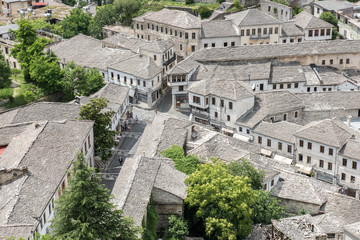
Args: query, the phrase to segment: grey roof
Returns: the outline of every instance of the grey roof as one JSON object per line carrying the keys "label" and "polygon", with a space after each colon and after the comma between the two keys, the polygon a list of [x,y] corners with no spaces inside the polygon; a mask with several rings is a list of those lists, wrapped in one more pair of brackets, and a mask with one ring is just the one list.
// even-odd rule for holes
{"label": "grey roof", "polygon": [[281,21],[273,17],[272,16],[257,9],[250,9],[248,10],[247,10],[228,15],[225,15],[225,19],[230,20],[232,20],[234,24],[241,27],[242,26],[249,26],[262,25],[281,24]]}
{"label": "grey roof", "polygon": [[326,120],[317,121],[309,123],[294,134],[297,137],[302,138],[331,146],[340,148],[344,146],[350,139],[353,135],[353,130],[345,124],[339,120],[333,119],[324,119]]}
{"label": "grey roof", "polygon": [[194,53],[193,57],[194,61],[207,62],[243,61],[267,59],[272,59],[284,57],[294,57],[312,55],[339,54],[345,54],[352,53],[356,54],[360,52],[360,40],[334,40],[332,41],[305,41],[300,43],[288,44],[276,44],[270,45],[266,44],[247,46],[240,46],[229,48],[218,48],[200,49]]}
{"label": "grey roof", "polygon": [[273,138],[291,143],[295,142],[294,141],[294,133],[298,131],[303,126],[293,123],[292,123],[285,121],[274,123],[265,122],[263,121],[255,128],[254,133],[260,134],[266,136]]}
{"label": "grey roof", "polygon": [[193,15],[185,11],[174,10],[170,10],[165,8],[157,12],[146,13],[145,15],[132,19],[138,21],[142,21],[146,20],[148,21],[152,21],[168,25],[184,29],[200,29],[201,27],[201,22],[200,18]]}
{"label": "grey roof", "polygon": [[341,10],[354,7],[356,5],[347,1],[315,1],[314,4],[319,6],[323,8],[328,11],[332,11]]}
{"label": "grey roof", "polygon": [[278,230],[284,234],[286,238],[288,238],[294,240],[315,239],[319,239],[328,236],[324,233],[317,230],[319,229],[312,229],[312,220],[311,215],[307,214],[307,215],[298,216],[286,218],[283,218],[279,220],[272,220],[272,225]]}
{"label": "grey roof", "polygon": [[[9,144],[14,138],[18,136],[27,128],[30,123],[25,123],[23,124],[18,124],[6,126],[0,126],[0,146],[4,146]],[[1,164],[0,162],[0,166],[1,168]]]}
{"label": "grey roof", "polygon": [[[93,122],[87,121],[64,121],[62,122],[39,122],[33,124],[20,136],[12,141],[8,146],[4,153],[0,156],[13,162],[17,162],[17,168],[26,167],[30,174],[26,174],[9,184],[3,186],[0,190],[0,203],[3,213],[0,225],[10,225],[9,232],[17,237],[24,236],[24,228],[18,228],[19,232],[14,232],[12,225],[27,224],[31,224],[33,231],[39,222],[35,218],[41,217],[42,212],[50,201],[76,154],[82,146],[83,142],[93,127]],[[16,143],[21,142],[26,138],[28,145],[20,145]],[[36,138],[29,136],[30,132],[35,132]],[[20,156],[16,153],[24,149],[24,153]],[[11,145],[18,145],[12,149]]]}
{"label": "grey roof", "polygon": [[281,37],[287,37],[300,36],[304,36],[305,34],[295,25],[294,21],[289,21],[291,22],[286,22],[282,24],[282,32]]}
{"label": "grey roof", "polygon": [[192,55],[191,55],[185,59],[177,64],[170,70],[169,75],[174,74],[187,74],[189,73],[193,70],[197,68],[200,64],[192,59]]}
{"label": "grey roof", "polygon": [[287,83],[304,82],[306,81],[303,69],[300,63],[296,62],[296,63],[283,64],[277,65],[272,65],[272,69],[270,83]]}
{"label": "grey roof", "polygon": [[336,216],[332,213],[328,213],[319,215],[315,216],[312,216],[311,220],[314,225],[316,226],[319,231],[327,234],[329,233],[333,233],[342,234],[343,230],[341,223]]}
{"label": "grey roof", "polygon": [[3,240],[8,240],[8,237],[13,236],[17,236],[17,237],[26,239],[29,235],[33,229],[33,225],[31,224],[16,224],[18,225],[6,226],[0,226],[0,239]]}
{"label": "grey roof", "polygon": [[109,48],[103,48],[101,41],[91,37],[82,34],[78,34],[72,38],[62,41],[56,44],[50,46],[49,49],[54,52],[62,63],[66,64],[72,61],[74,61],[76,65],[78,65],[89,68],[96,68],[107,72],[107,67],[112,64],[117,62],[122,61],[135,56],[136,54],[128,50]]}
{"label": "grey roof", "polygon": [[225,79],[223,80],[218,80],[213,79],[209,80],[202,80],[194,83],[189,87],[188,92],[199,94],[204,96],[208,95],[212,95],[225,98],[236,101],[246,98],[253,97],[254,93],[248,83],[245,83],[241,81]]}
{"label": "grey roof", "polygon": [[162,68],[158,67],[155,63],[150,57],[142,55],[135,55],[122,61],[119,61],[115,63],[111,64],[108,65],[109,68],[122,72],[124,72],[135,76],[136,77],[144,79],[151,79],[155,77],[157,75],[161,73],[162,69]]}
{"label": "grey roof", "polygon": [[133,37],[129,37],[122,34],[116,34],[105,39],[101,41],[107,45],[112,45],[121,48],[130,50],[135,53],[139,53],[138,52],[139,49],[151,52],[158,53],[162,54],[174,46],[174,44],[162,39],[157,39],[153,41],[148,41],[141,39]]}
{"label": "grey roof", "polygon": [[298,14],[294,17],[294,21],[297,26],[303,29],[312,29],[317,28],[315,29],[322,28],[332,28],[333,26],[333,25],[320,19],[305,11],[302,11],[302,12]]}
{"label": "grey roof", "polygon": [[314,111],[333,110],[340,109],[345,110],[356,109],[360,109],[360,91],[347,91],[349,92],[341,91],[332,91],[330,92],[304,93],[299,93],[295,95],[300,98],[304,102],[306,111]]}
{"label": "grey roof", "polygon": [[10,31],[10,30],[17,31],[19,27],[17,24],[10,24],[8,25],[0,26],[0,35],[7,33],[11,32]]}
{"label": "grey roof", "polygon": [[343,156],[358,160],[360,160],[360,142],[358,141],[353,140],[349,140],[343,147],[340,151],[339,154]]}
{"label": "grey roof", "polygon": [[286,90],[287,91],[273,91],[256,94],[256,100],[255,105],[252,111],[250,111],[245,115],[239,118],[237,122],[238,125],[245,126],[251,128],[255,127],[256,125],[267,117],[286,112],[297,110],[304,108],[304,102],[294,94]]}
{"label": "grey roof", "polygon": [[74,120],[78,118],[80,109],[79,105],[66,103],[52,102],[37,102],[32,104],[17,108],[17,109],[4,112],[0,112],[0,124],[6,125],[20,123],[38,121],[46,120],[50,121],[57,120],[61,120],[65,119]]}
{"label": "grey roof", "polygon": [[239,35],[236,27],[233,23],[232,21],[227,20],[215,21],[210,21],[202,22],[201,27],[202,25],[201,32],[201,38],[221,38],[231,36],[235,36]]}
{"label": "grey roof", "polygon": [[[331,85],[338,85],[347,81],[348,81],[356,85],[358,83],[349,78],[344,75],[344,73],[337,69],[332,67],[321,66],[317,66],[316,68],[318,73],[319,78],[319,82],[314,82],[314,85],[324,85],[322,86]],[[312,85],[312,81],[308,82],[307,80],[307,85]]]}
{"label": "grey roof", "polygon": [[86,104],[90,102],[90,99],[93,99],[101,97],[106,99],[109,101],[108,104],[107,108],[117,113],[125,101],[128,96],[130,89],[127,87],[112,83],[107,83],[106,85],[97,92],[93,94],[88,97],[82,97],[80,100],[80,104],[82,105]]}
{"label": "grey roof", "polygon": [[359,239],[360,239],[360,221],[358,222],[357,222],[344,226],[344,230],[349,233],[353,236]]}

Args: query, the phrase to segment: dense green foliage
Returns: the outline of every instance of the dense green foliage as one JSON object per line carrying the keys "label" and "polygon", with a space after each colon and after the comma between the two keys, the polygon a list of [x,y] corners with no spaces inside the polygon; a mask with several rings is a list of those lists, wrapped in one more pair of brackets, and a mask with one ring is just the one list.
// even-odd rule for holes
{"label": "dense green foliage", "polygon": [[95,17],[90,21],[89,30],[89,34],[94,37],[97,38],[101,38],[102,36],[102,27],[106,25],[108,25],[115,24],[119,19],[119,14],[116,10],[113,4],[108,4],[101,7],[98,7],[96,13]]}
{"label": "dense green foliage", "polygon": [[130,25],[132,22],[132,18],[136,16],[137,12],[140,10],[141,6],[141,1],[139,0],[115,0],[114,2],[114,6],[117,12],[120,13],[120,21],[125,25]]}
{"label": "dense green foliage", "polygon": [[256,190],[257,197],[253,209],[254,210],[253,215],[253,219],[255,224],[258,223],[269,224],[271,223],[271,219],[280,219],[284,213],[285,208],[281,206],[280,207],[280,202],[277,198],[271,197],[269,192],[266,192],[262,190],[258,190],[257,192]]}
{"label": "dense green foliage", "polygon": [[76,0],[63,0],[63,3],[70,6],[75,6],[76,2]]}
{"label": "dense green foliage", "polygon": [[339,35],[338,31],[337,30],[338,19],[331,13],[329,12],[323,12],[320,16],[319,18],[322,20],[327,22],[333,25],[334,27],[332,29],[332,40],[336,39]]}
{"label": "dense green foliage", "polygon": [[244,7],[242,6],[244,5],[241,5],[239,0],[234,0],[233,2],[233,6],[229,9],[226,11],[242,11]]}
{"label": "dense green foliage", "polygon": [[66,16],[62,22],[61,20],[62,33],[61,35],[65,38],[70,38],[79,34],[80,33],[87,35],[88,35],[88,29],[90,22],[91,18],[90,14],[86,13],[84,13],[81,9],[77,8],[74,8],[70,13],[70,15]]}
{"label": "dense green foliage", "polygon": [[197,170],[200,163],[199,159],[196,157],[192,155],[185,156],[185,152],[184,152],[183,148],[179,147],[180,146],[173,145],[172,147],[160,153],[162,154],[162,155],[171,159],[174,161],[176,169],[188,175],[191,174]]}
{"label": "dense green foliage", "polygon": [[161,239],[168,240],[181,240],[185,239],[185,236],[187,236],[189,232],[187,223],[180,217],[173,215],[172,215],[168,218],[169,222],[169,225],[167,229],[163,238]]}
{"label": "dense green foliage", "polygon": [[273,0],[273,2],[274,2],[285,5],[285,6],[289,6],[289,5],[288,1],[284,0]]}
{"label": "dense green foliage", "polygon": [[146,220],[144,216],[142,224],[143,229],[142,238],[144,240],[156,240],[157,238],[157,230],[158,216],[155,205],[151,196],[150,201],[150,202],[147,207],[147,211],[146,218],[147,216]]}
{"label": "dense green foliage", "polygon": [[304,9],[303,9],[298,6],[297,6],[293,8],[292,12],[293,16],[294,16],[302,12]]}
{"label": "dense green foliage", "polygon": [[253,211],[252,207],[256,200],[256,195],[248,183],[248,179],[243,177],[235,176],[230,173],[229,166],[222,162],[217,161],[213,163],[207,163],[200,165],[198,170],[189,176],[185,181],[188,185],[186,203],[192,207],[196,207],[196,215],[204,219],[205,225],[206,235],[212,238],[216,238],[222,240],[233,240],[246,237],[251,232],[253,221],[252,219]]}
{"label": "dense green foliage", "polygon": [[55,215],[52,221],[52,234],[56,239],[67,240],[94,240],[98,239],[107,240],[114,239],[129,240],[133,240],[137,239],[138,228],[134,227],[133,221],[123,216],[122,211],[117,209],[111,201],[111,196],[105,188],[100,184],[101,180],[99,176],[95,174],[94,169],[86,166],[83,154],[78,154],[72,170],[73,173],[70,178],[69,184],[55,205]]}
{"label": "dense green foliage", "polygon": [[60,34],[61,32],[61,24],[50,24],[50,23],[40,19],[36,19],[32,21],[31,22],[35,29],[42,29],[56,34]]}
{"label": "dense green foliage", "polygon": [[79,114],[81,119],[90,120],[94,120],[94,125],[93,129],[94,133],[94,142],[95,154],[101,157],[102,160],[106,161],[111,155],[110,149],[114,146],[115,142],[114,138],[116,133],[115,131],[111,130],[111,125],[113,116],[115,115],[115,111],[108,111],[102,112],[107,106],[107,100],[103,98],[98,98],[96,99],[90,99],[90,103],[82,106]]}
{"label": "dense green foliage", "polygon": [[203,19],[208,18],[210,17],[212,13],[210,9],[207,7],[203,5],[198,8],[199,14],[202,20]]}
{"label": "dense green foliage", "polygon": [[[53,238],[49,235],[47,234],[40,237],[41,236],[37,233],[34,239],[32,240],[53,240]],[[18,238],[12,237],[8,237],[7,240],[26,240],[23,238]]]}
{"label": "dense green foliage", "polygon": [[0,53],[0,89],[2,88],[9,87],[11,85],[11,81],[10,77],[11,75],[11,71],[9,66],[5,60],[4,56]]}
{"label": "dense green foliage", "polygon": [[14,91],[13,88],[4,88],[0,89],[0,99],[7,99],[11,97],[12,96]]}
{"label": "dense green foliage", "polygon": [[194,4],[194,0],[185,0],[185,4],[188,5]]}
{"label": "dense green foliage", "polygon": [[248,177],[250,185],[251,185],[252,189],[257,190],[262,189],[262,184],[265,176],[265,172],[256,169],[248,159],[243,158],[238,161],[232,161],[229,165],[230,173],[235,176],[246,177]]}

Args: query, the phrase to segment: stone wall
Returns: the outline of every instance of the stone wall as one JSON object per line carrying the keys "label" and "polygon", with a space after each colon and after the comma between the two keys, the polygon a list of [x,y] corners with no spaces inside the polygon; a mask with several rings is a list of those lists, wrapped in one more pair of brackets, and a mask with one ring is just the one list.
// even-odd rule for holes
{"label": "stone wall", "polygon": [[301,124],[304,125],[309,123],[313,121],[317,121],[336,117],[342,119],[348,118],[346,117],[350,115],[353,117],[357,117],[358,115],[358,109],[348,110],[340,109],[336,109],[334,110],[307,110],[303,111],[303,114]]}
{"label": "stone wall", "polygon": [[282,21],[285,22],[289,21],[292,17],[292,8],[285,5],[270,1],[266,0],[260,1],[261,11],[273,16],[273,17],[277,18]]}
{"label": "stone wall", "polygon": [[4,169],[0,170],[0,185],[2,185],[12,181],[15,180],[23,175],[28,172],[27,168],[23,167],[22,168],[6,169]]}
{"label": "stone wall", "polygon": [[285,206],[285,211],[289,213],[298,214],[299,211],[303,209],[304,209],[306,213],[311,214],[318,214],[320,209],[320,205],[313,204],[309,203],[301,202],[293,200],[287,199],[283,199],[279,198],[281,201],[281,205]]}

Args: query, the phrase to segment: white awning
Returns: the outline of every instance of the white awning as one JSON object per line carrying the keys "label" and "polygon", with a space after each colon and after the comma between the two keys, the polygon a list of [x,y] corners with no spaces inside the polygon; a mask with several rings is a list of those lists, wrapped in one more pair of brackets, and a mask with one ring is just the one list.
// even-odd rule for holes
{"label": "white awning", "polygon": [[129,91],[129,95],[130,97],[134,97],[135,91],[134,89],[130,89]]}
{"label": "white awning", "polygon": [[234,131],[229,129],[223,128],[222,127],[222,131],[223,133],[234,134]]}
{"label": "white awning", "polygon": [[274,160],[287,164],[291,165],[293,161],[294,160],[280,155],[275,155],[274,158]]}
{"label": "white awning", "polygon": [[303,173],[309,175],[312,173],[312,167],[305,166],[301,164],[297,164],[294,166],[299,167],[299,170],[297,170],[301,173]]}
{"label": "white awning", "polygon": [[233,135],[233,138],[243,141],[248,142],[250,142],[251,139],[249,137],[236,133]]}
{"label": "white awning", "polygon": [[261,148],[261,149],[260,153],[265,156],[270,157],[272,156],[272,151],[265,149]]}

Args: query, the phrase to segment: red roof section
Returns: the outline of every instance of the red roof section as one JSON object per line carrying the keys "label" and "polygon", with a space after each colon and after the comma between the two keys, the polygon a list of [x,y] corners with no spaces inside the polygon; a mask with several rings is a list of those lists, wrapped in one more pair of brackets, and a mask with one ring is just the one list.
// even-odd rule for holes
{"label": "red roof section", "polygon": [[46,3],[40,2],[36,2],[31,4],[34,6],[45,6],[48,4]]}
{"label": "red roof section", "polygon": [[3,146],[0,146],[0,155],[4,152],[7,147],[7,145]]}

